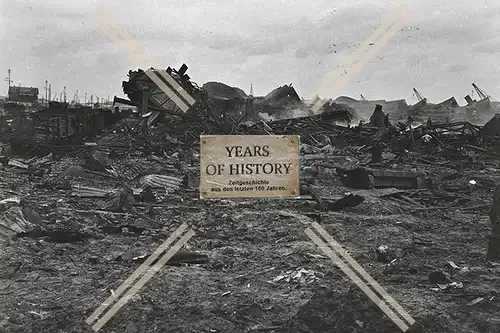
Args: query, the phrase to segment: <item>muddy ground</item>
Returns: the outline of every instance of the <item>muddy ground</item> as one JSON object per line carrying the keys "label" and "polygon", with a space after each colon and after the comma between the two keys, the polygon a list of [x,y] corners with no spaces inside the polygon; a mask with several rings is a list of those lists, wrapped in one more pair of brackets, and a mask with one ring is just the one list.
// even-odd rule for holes
{"label": "muddy ground", "polygon": [[[144,157],[141,162],[161,173],[179,177],[193,172],[189,186],[169,195],[157,191],[158,205],[135,205],[125,214],[94,212],[102,200],[73,197],[58,175],[69,166],[80,163],[76,158],[66,158],[52,162],[45,175],[33,175],[14,167],[3,167],[0,171],[0,200],[16,195],[25,198],[31,206],[42,214],[45,234],[33,234],[0,241],[0,332],[94,332],[84,320],[142,263],[137,257],[150,254],[184,222],[197,233],[187,244],[186,249],[208,254],[208,263],[164,267],[99,331],[104,333],[169,332],[315,332],[397,332],[401,331],[323,253],[303,231],[314,221],[320,223],[400,304],[416,321],[413,332],[500,332],[500,300],[496,293],[500,288],[500,266],[485,262],[487,242],[491,228],[486,208],[466,213],[455,208],[425,210],[379,197],[376,191],[364,191],[365,200],[361,205],[338,212],[321,212],[311,200],[199,200],[196,185],[196,162],[191,161],[178,166]],[[349,190],[334,180],[332,175],[324,174],[314,178],[313,186],[322,196],[341,195]],[[66,179],[70,183],[111,189],[119,185],[114,179],[92,175],[87,177]],[[376,248],[386,244],[395,261],[391,263],[377,261]],[[429,283],[428,275],[436,271],[448,274],[450,285]],[[475,193],[485,201],[490,199],[491,189],[481,188]],[[292,277],[303,268],[303,279]],[[433,167],[434,172],[453,172],[443,167],[439,170]],[[405,170],[416,165],[398,165]]]}

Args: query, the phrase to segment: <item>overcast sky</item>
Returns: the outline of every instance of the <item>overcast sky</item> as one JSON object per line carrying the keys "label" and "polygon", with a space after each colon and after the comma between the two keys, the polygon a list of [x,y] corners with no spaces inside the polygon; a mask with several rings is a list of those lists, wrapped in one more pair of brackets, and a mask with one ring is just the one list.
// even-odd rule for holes
{"label": "overcast sky", "polygon": [[[46,79],[52,84],[52,93],[60,93],[66,84],[69,100],[77,88],[82,101],[85,92],[104,98],[123,95],[120,82],[127,79],[128,70],[135,67],[129,59],[88,15],[100,5],[163,65],[178,68],[184,61],[189,67],[188,73],[199,86],[208,81],[219,81],[249,91],[250,84],[254,84],[254,95],[264,95],[278,85],[293,83],[300,96],[306,98],[314,97],[325,75],[338,68],[377,27],[396,11],[396,4],[407,3],[409,18],[398,32],[380,52],[331,97],[346,95],[358,98],[361,93],[368,99],[406,99],[408,103],[416,103],[411,90],[415,87],[430,100],[436,102],[455,96],[460,104],[464,104],[463,96],[471,93],[473,81],[496,100],[500,100],[500,0],[411,0],[344,0],[299,0],[289,1],[267,0],[212,0],[208,1],[184,0],[104,0],[0,0],[0,71],[5,78],[10,67],[14,83],[42,88]],[[7,83],[3,82],[0,95],[6,95]]]}

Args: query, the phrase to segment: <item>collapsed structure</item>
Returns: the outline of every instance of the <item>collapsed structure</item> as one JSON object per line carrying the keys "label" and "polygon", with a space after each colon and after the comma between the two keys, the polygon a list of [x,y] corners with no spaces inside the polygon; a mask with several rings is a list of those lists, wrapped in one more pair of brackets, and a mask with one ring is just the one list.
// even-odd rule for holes
{"label": "collapsed structure", "polygon": [[467,104],[464,106],[460,106],[457,100],[453,97],[447,99],[438,103],[430,103],[417,89],[413,88],[414,94],[418,101],[414,104],[410,105],[404,100],[395,100],[391,101],[381,100],[367,100],[363,97],[359,100],[344,96],[336,98],[335,102],[345,104],[355,109],[362,118],[367,121],[376,104],[382,105],[386,113],[388,113],[391,121],[398,121],[405,120],[409,117],[418,122],[425,122],[428,118],[432,118],[435,122],[457,122],[466,121],[476,125],[481,125],[485,123],[494,116],[494,114],[500,112],[500,103],[492,101],[490,97],[483,91],[473,83],[472,85],[481,99],[478,101],[473,99],[468,95],[464,98]]}
{"label": "collapsed structure", "polygon": [[9,142],[16,142],[15,146],[23,146],[30,149],[37,147],[64,144],[78,140],[83,140],[101,133],[106,128],[120,120],[127,117],[131,114],[131,110],[106,109],[87,107],[80,105],[71,105],[68,103],[54,102],[49,102],[49,107],[38,110],[31,110],[23,105],[14,103],[7,104],[4,114],[0,114],[0,139]]}
{"label": "collapsed structure", "polygon": [[[189,128],[189,135],[194,136],[201,134],[226,134],[251,132],[258,122],[264,122],[260,115],[265,114],[273,118],[283,118],[290,115],[290,110],[300,110],[312,115],[311,106],[303,102],[291,84],[282,86],[277,88],[264,97],[247,96],[242,90],[215,82],[206,83],[202,88],[190,81],[190,77],[186,73],[188,68],[184,63],[178,71],[170,67],[164,72],[176,83],[163,82],[173,93],[169,95],[153,81],[150,76],[162,72],[150,69],[149,74],[142,70],[134,71],[129,71],[129,80],[123,82],[123,89],[129,100],[115,97],[113,102],[138,107],[143,119],[138,126],[146,130],[156,123],[175,123],[175,131],[184,132]],[[354,115],[345,107],[339,106],[335,108],[326,104],[322,109],[325,113],[311,119],[327,119],[332,122],[341,121],[350,121]],[[191,106],[179,90],[172,86],[177,84],[193,99]],[[179,107],[179,98],[184,103],[185,108]],[[291,122],[300,121],[308,117],[299,117]]]}
{"label": "collapsed structure", "polygon": [[[317,97],[310,103],[304,101],[291,84],[278,87],[265,96],[247,95],[243,90],[217,82],[209,82],[200,87],[188,77],[186,63],[177,70],[169,67],[165,70],[154,69],[129,71],[127,81],[122,82],[123,92],[129,99],[114,97],[114,107],[102,108],[97,104],[92,107],[85,107],[79,104],[71,105],[67,103],[51,102],[47,108],[33,111],[27,110],[24,105],[10,102],[5,104],[5,112],[0,115],[0,131],[4,142],[11,140],[26,143],[30,146],[55,145],[91,138],[111,127],[122,119],[132,116],[137,121],[125,131],[129,137],[133,134],[134,140],[149,143],[165,135],[179,135],[181,140],[194,142],[200,134],[254,134],[263,133],[274,134],[301,133],[305,140],[315,140],[311,133],[318,127],[340,129],[344,126],[361,120],[364,128],[387,128],[394,124],[401,130],[411,123],[410,127],[420,126],[430,118],[436,124],[445,123],[452,127],[456,124],[472,127],[474,122],[465,120],[493,115],[489,97],[473,83],[474,87],[483,98],[478,102],[466,96],[468,105],[460,116],[460,107],[453,97],[437,104],[430,103],[415,89],[419,102],[410,107],[405,100],[386,101],[382,100],[369,101],[364,98],[360,101],[346,97],[340,97],[335,100],[322,100]],[[313,115],[312,106],[317,103],[323,104],[318,114]],[[159,124],[156,137],[150,135],[151,128]],[[124,109],[124,105],[134,108]]]}
{"label": "collapsed structure", "polygon": [[[419,323],[439,328],[444,332],[471,332],[470,326],[498,332],[498,322],[491,322],[491,313],[498,310],[498,298],[492,289],[499,273],[478,259],[486,251],[485,226],[479,217],[486,214],[495,192],[490,218],[497,234],[499,189],[493,192],[500,168],[500,113],[483,126],[452,118],[444,120],[457,103],[452,98],[436,106],[421,100],[409,115],[406,101],[358,101],[346,98],[324,101],[320,113],[312,115],[311,106],[321,101],[304,102],[291,85],[281,86],[265,96],[246,95],[242,90],[219,83],[208,83],[200,87],[190,81],[185,64],[179,69],[130,71],[128,81],[122,82],[126,98],[114,97],[115,107],[107,108],[51,103],[48,108],[33,111],[9,102],[0,124],[0,188],[4,190],[0,199],[0,239],[9,239],[1,249],[8,259],[1,274],[10,289],[2,293],[8,319],[0,320],[0,327],[10,331],[39,327],[41,331],[82,331],[82,313],[90,311],[110,288],[113,299],[117,276],[125,276],[146,260],[157,243],[185,220],[196,232],[196,241],[189,244],[190,251],[179,251],[166,264],[183,266],[166,272],[172,297],[165,302],[165,279],[152,279],[153,286],[142,292],[125,314],[136,321],[115,320],[113,331],[147,331],[150,323],[160,330],[200,331],[209,327],[222,332],[259,331],[293,331],[305,326],[307,332],[363,330],[377,332],[400,332],[364,295],[338,291],[345,278],[339,278],[338,269],[302,239],[303,225],[332,218],[331,212],[339,212],[329,227],[345,240],[353,257],[377,272],[377,281],[391,286],[391,292],[417,297],[425,295],[426,301],[409,301],[405,305]],[[208,203],[198,198],[199,134],[300,135],[300,197],[290,200],[214,200]],[[491,236],[487,260],[500,261],[499,234]],[[45,146],[46,150],[12,149],[19,143],[30,144],[29,148]],[[173,314],[167,323],[157,312]],[[29,284],[29,304],[22,299]],[[19,302],[33,311],[20,311]],[[304,304],[305,293],[315,294]],[[228,290],[227,281],[238,281]],[[53,306],[62,302],[72,307]],[[193,315],[204,322],[192,321]]]}

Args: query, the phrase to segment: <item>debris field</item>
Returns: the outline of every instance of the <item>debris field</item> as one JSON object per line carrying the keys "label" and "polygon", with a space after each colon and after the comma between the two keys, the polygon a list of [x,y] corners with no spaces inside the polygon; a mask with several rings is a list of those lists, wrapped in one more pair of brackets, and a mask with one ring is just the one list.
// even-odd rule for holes
{"label": "debris field", "polygon": [[[187,113],[177,108],[142,76],[144,71],[131,72],[123,90],[130,99],[114,98],[120,107],[109,112],[91,107],[85,114],[71,111],[74,107],[57,102],[46,110],[7,116],[17,121],[2,126],[0,138],[0,332],[94,332],[85,320],[184,222],[196,233],[100,331],[104,332],[317,332],[397,332],[401,331],[304,233],[313,221],[320,224],[416,321],[409,332],[500,332],[500,250],[496,254],[490,212],[500,169],[500,115],[491,115],[491,120],[483,126],[467,122],[415,121],[401,117],[402,121],[391,121],[379,106],[368,123],[351,126],[356,116],[346,104],[326,103],[319,114],[265,121],[255,115],[255,107],[281,110],[281,115],[287,114],[285,105],[302,103],[289,86],[259,100],[249,96],[230,113],[221,109],[221,101],[189,81],[184,65],[179,71],[168,68],[167,72],[197,100]],[[290,199],[199,199],[199,136],[203,134],[262,135],[300,134],[301,197]],[[132,108],[123,112],[124,103]]]}

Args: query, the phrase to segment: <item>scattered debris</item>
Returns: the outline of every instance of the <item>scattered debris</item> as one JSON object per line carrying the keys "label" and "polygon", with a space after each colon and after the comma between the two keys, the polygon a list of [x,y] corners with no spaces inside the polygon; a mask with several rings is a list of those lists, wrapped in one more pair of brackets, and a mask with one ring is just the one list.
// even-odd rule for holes
{"label": "scattered debris", "polygon": [[464,287],[462,282],[452,282],[444,284],[437,283],[437,286],[439,286],[435,288],[431,288],[431,290],[436,291],[441,291],[452,290],[463,289]]}
{"label": "scattered debris", "polygon": [[287,271],[279,275],[272,279],[273,282],[283,281],[288,283],[293,282],[301,284],[309,284],[321,279],[317,275],[322,276],[322,273],[316,272],[312,270],[307,270],[303,268],[299,268],[293,271]]}
{"label": "scattered debris", "polygon": [[386,245],[381,245],[377,247],[376,252],[377,256],[376,260],[380,262],[388,263],[392,263],[395,258],[395,254],[390,251],[388,246]]}
{"label": "scattered debris", "polygon": [[102,209],[111,211],[112,212],[124,212],[128,210],[135,202],[133,194],[133,190],[127,184],[123,184],[121,188],[108,195],[108,198],[101,206]]}
{"label": "scattered debris", "polygon": [[113,191],[114,190],[107,190],[94,188],[85,186],[76,185],[72,187],[73,192],[73,195],[83,198],[105,198],[109,196]]}
{"label": "scattered debris", "polygon": [[16,207],[12,207],[6,211],[4,213],[0,218],[0,234],[7,237],[11,237],[17,234],[21,233],[25,233],[33,229],[37,226],[26,218],[22,208],[19,206]]}
{"label": "scattered debris", "polygon": [[155,188],[163,188],[167,190],[167,194],[175,191],[180,187],[184,180],[179,178],[169,176],[161,175],[156,175],[155,174],[144,176],[141,180],[141,184],[146,187]]}
{"label": "scattered debris", "polygon": [[10,159],[7,165],[10,166],[16,167],[18,168],[25,169],[27,170],[29,166],[26,164],[18,160],[12,159]]}
{"label": "scattered debris", "polygon": [[[346,98],[304,101],[291,84],[281,85],[265,96],[248,95],[240,89],[214,83],[198,87],[186,73],[187,65],[176,70],[168,67],[167,73],[195,100],[185,110],[177,105],[141,70],[130,71],[122,90],[129,99],[115,97],[113,107],[55,103],[36,111],[7,103],[9,112],[0,112],[0,231],[6,269],[1,267],[0,295],[5,296],[9,319],[0,318],[0,330],[35,328],[41,331],[57,331],[64,326],[79,332],[74,320],[97,299],[114,292],[115,281],[135,270],[180,223],[189,223],[197,235],[168,261],[168,281],[162,277],[149,281],[154,286],[141,296],[140,311],[172,314],[169,329],[180,331],[248,331],[250,327],[263,331],[285,331],[287,326],[306,327],[305,332],[339,331],[397,331],[393,323],[362,293],[340,291],[347,287],[328,257],[314,252],[314,244],[296,232],[313,221],[321,222],[381,284],[389,286],[405,308],[431,331],[458,332],[456,318],[481,318],[482,322],[463,322],[464,329],[484,325],[483,331],[499,331],[490,321],[491,313],[498,310],[498,296],[490,290],[498,287],[499,227],[496,187],[500,165],[500,119],[483,100],[470,102],[461,115],[453,98],[434,105],[423,99],[411,107],[404,101],[358,101]],[[198,200],[199,134],[266,135],[300,134],[301,190],[300,198],[277,200]],[[139,331],[133,324],[147,317],[130,308],[131,322],[117,324],[116,331]],[[493,228],[485,264],[480,258],[486,254],[484,239],[488,209]],[[53,306],[54,304],[76,304],[77,313]],[[184,326],[195,315],[201,322],[198,327]],[[27,285],[30,290],[30,302],[23,299]],[[161,298],[168,291],[170,303]],[[275,277],[276,267],[284,271]],[[313,112],[315,103],[323,107]],[[482,123],[474,119],[488,116]],[[153,326],[165,330],[157,321]],[[416,298],[425,294],[425,301]]]}

